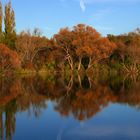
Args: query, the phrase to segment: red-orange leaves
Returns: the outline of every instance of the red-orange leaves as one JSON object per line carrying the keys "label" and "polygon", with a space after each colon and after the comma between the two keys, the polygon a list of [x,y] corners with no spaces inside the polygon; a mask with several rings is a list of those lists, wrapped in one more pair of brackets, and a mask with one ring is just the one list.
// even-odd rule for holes
{"label": "red-orange leaves", "polygon": [[0,70],[5,71],[12,70],[10,69],[15,69],[20,67],[20,60],[17,53],[16,52],[9,49],[6,45],[2,44],[0,44]]}
{"label": "red-orange leaves", "polygon": [[111,54],[115,47],[115,44],[109,41],[106,37],[102,37],[95,29],[90,26],[87,26],[83,24],[79,24],[75,26],[70,30],[71,29],[67,28],[61,29],[58,34],[54,35],[54,37],[53,38],[56,45],[59,50],[63,50],[63,53],[66,57],[72,69],[74,66],[74,65],[78,63],[78,70],[80,70],[81,66],[82,59],[85,57],[89,58],[89,62],[88,67],[89,68],[96,62],[97,62],[102,59],[107,57]]}

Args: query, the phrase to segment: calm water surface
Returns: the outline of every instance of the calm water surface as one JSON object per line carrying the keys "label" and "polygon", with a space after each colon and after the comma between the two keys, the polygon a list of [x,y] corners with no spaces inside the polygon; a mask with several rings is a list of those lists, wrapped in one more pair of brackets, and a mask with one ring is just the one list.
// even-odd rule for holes
{"label": "calm water surface", "polygon": [[112,77],[97,79],[90,78],[86,76],[81,78],[76,77],[74,78],[50,77],[31,76],[27,77],[16,77],[6,78],[0,79],[0,140],[69,140],[140,140],[140,84],[138,80],[126,79],[121,78],[117,77]]}

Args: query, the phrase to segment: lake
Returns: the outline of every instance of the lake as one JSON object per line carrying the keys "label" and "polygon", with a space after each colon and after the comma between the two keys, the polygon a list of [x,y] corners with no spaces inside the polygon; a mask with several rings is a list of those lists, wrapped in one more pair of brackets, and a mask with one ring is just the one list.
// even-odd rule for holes
{"label": "lake", "polygon": [[140,84],[139,79],[134,78],[130,77],[126,77],[112,76],[96,78],[91,78],[87,76],[79,77],[80,76],[75,77],[47,76],[48,77],[36,75],[34,76],[11,76],[10,78],[6,78],[0,79],[0,140],[11,140],[94,140],[135,140],[140,139]]}

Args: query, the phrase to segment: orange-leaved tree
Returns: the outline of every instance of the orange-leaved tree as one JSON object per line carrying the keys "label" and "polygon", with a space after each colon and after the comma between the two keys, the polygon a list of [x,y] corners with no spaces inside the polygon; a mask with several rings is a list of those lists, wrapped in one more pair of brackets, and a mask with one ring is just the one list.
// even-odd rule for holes
{"label": "orange-leaved tree", "polygon": [[20,60],[18,54],[14,51],[13,51],[6,46],[7,45],[1,44],[0,45],[0,71],[4,72],[15,69],[20,68]]}
{"label": "orange-leaved tree", "polygon": [[87,26],[83,24],[78,24],[78,25],[74,27],[73,31],[74,35],[73,45],[76,46],[76,54],[78,55],[79,59],[79,63],[78,70],[79,70],[81,66],[81,62],[82,58],[86,56],[87,57],[89,58],[89,62],[88,67],[89,68],[96,62],[97,62],[102,59],[108,57],[114,49],[116,47],[114,43],[110,42],[107,38],[101,36],[95,29],[90,26]]}
{"label": "orange-leaved tree", "polygon": [[[83,24],[79,24],[76,26],[74,26],[73,31],[74,37],[73,44],[76,48],[76,53],[79,59],[78,71],[79,69],[80,71],[81,66],[81,62],[82,58],[86,56],[87,57],[91,58],[93,55],[93,49],[97,49],[94,46],[95,42],[100,38],[100,34],[93,28],[89,26],[87,26]],[[98,53],[94,51],[94,54]]]}
{"label": "orange-leaved tree", "polygon": [[59,33],[54,35],[53,39],[55,44],[60,51],[63,56],[63,59],[68,61],[68,63],[70,66],[71,70],[75,69],[74,68],[74,59],[73,61],[74,57],[73,56],[75,51],[73,50],[75,49],[72,43],[73,41],[73,36],[74,38],[73,34],[69,28],[62,28],[64,29],[60,29]]}

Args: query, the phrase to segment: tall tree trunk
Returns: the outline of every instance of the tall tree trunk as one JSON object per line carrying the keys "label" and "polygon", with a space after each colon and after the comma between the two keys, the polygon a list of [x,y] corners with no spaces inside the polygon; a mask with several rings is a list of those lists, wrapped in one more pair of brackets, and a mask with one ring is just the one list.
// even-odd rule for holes
{"label": "tall tree trunk", "polygon": [[79,61],[78,68],[78,72],[81,68],[81,63],[82,59],[83,58],[79,57]]}
{"label": "tall tree trunk", "polygon": [[70,66],[72,71],[73,71],[74,67],[73,66],[73,61],[71,56],[69,56],[68,61],[68,62]]}
{"label": "tall tree trunk", "polygon": [[81,78],[79,74],[78,75],[78,79],[80,87],[81,88],[82,87]]}
{"label": "tall tree trunk", "polygon": [[88,69],[90,69],[92,65],[92,60],[90,56],[89,59]]}

